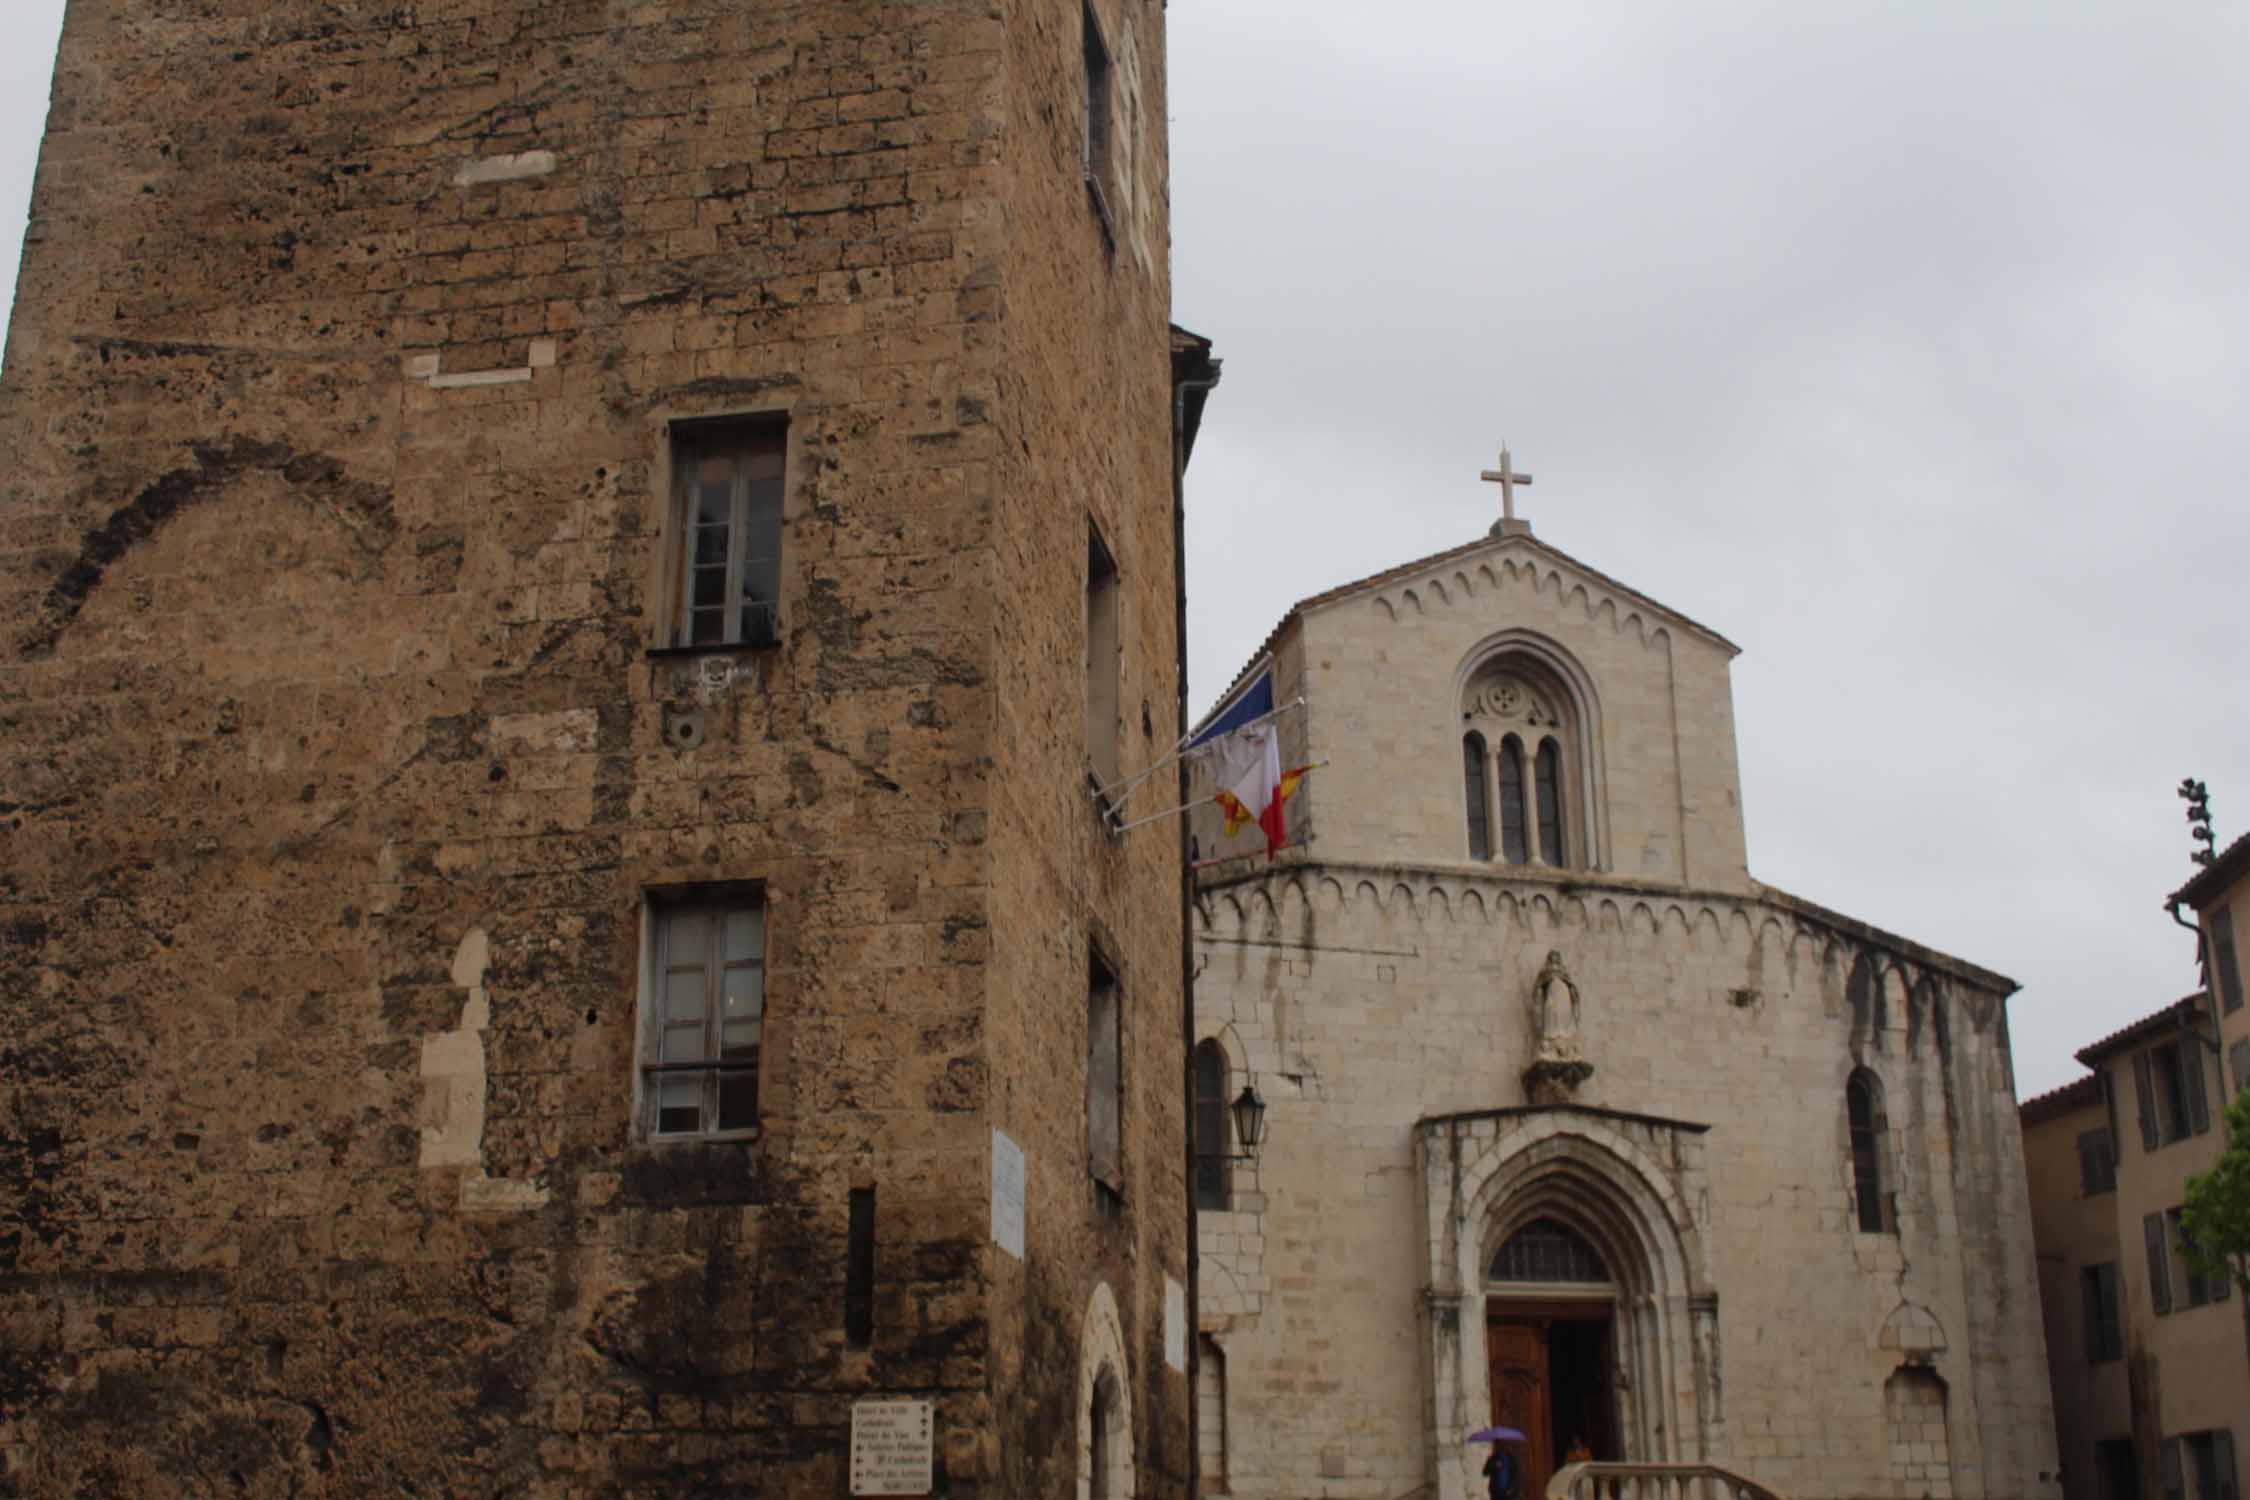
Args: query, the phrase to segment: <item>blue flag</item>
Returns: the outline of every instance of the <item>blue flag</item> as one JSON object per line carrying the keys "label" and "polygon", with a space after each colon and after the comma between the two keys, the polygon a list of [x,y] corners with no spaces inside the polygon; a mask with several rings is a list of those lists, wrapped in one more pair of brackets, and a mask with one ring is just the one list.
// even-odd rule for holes
{"label": "blue flag", "polygon": [[1263,669],[1190,740],[1188,748],[1193,749],[1228,734],[1250,722],[1270,715],[1274,710],[1273,682],[1270,667]]}

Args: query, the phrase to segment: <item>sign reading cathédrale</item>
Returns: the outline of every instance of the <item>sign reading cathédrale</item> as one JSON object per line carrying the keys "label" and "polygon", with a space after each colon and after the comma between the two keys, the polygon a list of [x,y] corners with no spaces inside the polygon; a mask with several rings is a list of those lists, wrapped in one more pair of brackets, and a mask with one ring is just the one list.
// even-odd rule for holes
{"label": "sign reading cath\u00e9drale", "polygon": [[861,1400],[853,1404],[850,1459],[852,1496],[924,1496],[933,1486],[933,1430],[931,1401],[912,1399]]}

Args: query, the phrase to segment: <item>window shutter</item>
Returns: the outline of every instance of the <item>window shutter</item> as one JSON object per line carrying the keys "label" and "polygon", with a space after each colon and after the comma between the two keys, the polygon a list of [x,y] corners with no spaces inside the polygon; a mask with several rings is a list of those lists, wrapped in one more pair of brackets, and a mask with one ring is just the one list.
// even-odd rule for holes
{"label": "window shutter", "polygon": [[2216,1471],[2216,1482],[2213,1487],[2219,1500],[2238,1500],[2238,1481],[2231,1428],[2220,1428],[2212,1434],[2214,1467]]}
{"label": "window shutter", "polygon": [[2200,1041],[2191,1035],[2180,1043],[2181,1064],[2187,1100],[2190,1133],[2199,1134],[2209,1131],[2210,1123],[2205,1076],[2205,1059]]}
{"label": "window shutter", "polygon": [[2184,1489],[2182,1479],[2181,1443],[2178,1438],[2164,1440],[2160,1446],[2160,1482],[2166,1500],[2184,1500]]}
{"label": "window shutter", "polygon": [[2144,1215],[2144,1236],[2147,1253],[2152,1303],[2157,1314],[2168,1313],[2172,1308],[2166,1260],[2166,1227],[2162,1213]]}
{"label": "window shutter", "polygon": [[2232,1014],[2243,1006],[2243,994],[2235,952],[2232,917],[2229,908],[2221,907],[2212,913],[2209,920],[2218,972],[2217,976],[2223,1009],[2226,1014]]}
{"label": "window shutter", "polygon": [[2100,1363],[2103,1359],[2101,1300],[2098,1267],[2085,1267],[2081,1273],[2086,1356],[2089,1363]]}
{"label": "window shutter", "polygon": [[2119,1127],[2118,1110],[2114,1075],[2105,1064],[2099,1074],[2108,1138],[2108,1152],[2110,1163],[2113,1168],[2121,1157],[2121,1135]]}
{"label": "window shutter", "polygon": [[2134,1054],[2133,1065],[2137,1108],[2144,1151],[2153,1153],[2159,1147],[2159,1141],[2149,1055],[2146,1051]]}

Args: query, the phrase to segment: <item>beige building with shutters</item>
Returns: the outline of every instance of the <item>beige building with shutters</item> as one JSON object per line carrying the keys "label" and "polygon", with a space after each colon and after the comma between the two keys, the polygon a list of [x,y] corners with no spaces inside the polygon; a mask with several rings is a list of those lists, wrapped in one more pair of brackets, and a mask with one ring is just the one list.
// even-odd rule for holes
{"label": "beige building with shutters", "polygon": [[2175,916],[2195,931],[2207,984],[2078,1051],[2088,1076],[2023,1106],[2056,1404],[2064,1432],[2063,1479],[2067,1500],[2237,1500],[2250,1436],[2250,1301],[2223,1278],[2198,1275],[2182,1257],[2178,1217],[2187,1177],[2210,1169],[2225,1146],[2224,1108],[2250,1083],[2250,1010],[2244,1004],[2235,912],[2250,904],[2250,837],[2222,852],[2168,900]]}
{"label": "beige building with shutters", "polygon": [[[1261,1500],[1482,1496],[1473,1431],[1502,1420],[1528,1432],[1526,1494],[1578,1447],[1604,1459],[1719,1463],[1797,1497],[2055,1497],[2055,1450],[2002,976],[1759,882],[1748,867],[1727,639],[1505,519],[1486,537],[1304,600],[1281,620],[1242,678],[1271,673],[1284,765],[1316,766],[1287,807],[1288,846],[1269,861],[1253,829],[1226,839],[1213,812],[1197,815],[1200,870],[1195,931],[1204,1489]],[[1244,1153],[1221,1107],[1249,1085],[1268,1103],[1263,1144]]]}

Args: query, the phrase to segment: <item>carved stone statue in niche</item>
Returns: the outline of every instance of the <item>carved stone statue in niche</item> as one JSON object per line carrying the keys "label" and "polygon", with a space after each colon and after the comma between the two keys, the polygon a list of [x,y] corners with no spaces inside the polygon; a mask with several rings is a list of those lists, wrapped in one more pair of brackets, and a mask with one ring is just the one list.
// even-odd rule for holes
{"label": "carved stone statue in niche", "polygon": [[1534,1060],[1525,1075],[1526,1087],[1534,1103],[1564,1103],[1591,1075],[1594,1067],[1585,1059],[1581,1031],[1582,997],[1558,950],[1550,952],[1534,983],[1530,1006],[1534,1032]]}

